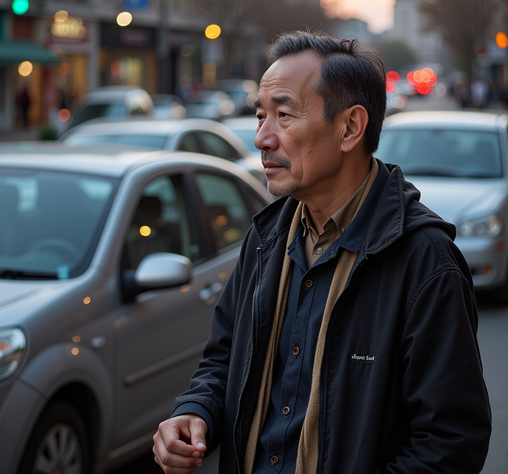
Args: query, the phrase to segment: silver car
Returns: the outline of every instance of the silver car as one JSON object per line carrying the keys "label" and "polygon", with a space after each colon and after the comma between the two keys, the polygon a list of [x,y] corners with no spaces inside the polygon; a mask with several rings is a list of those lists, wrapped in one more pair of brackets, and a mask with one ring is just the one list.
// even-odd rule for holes
{"label": "silver car", "polygon": [[405,112],[393,115],[386,119],[379,146],[375,156],[385,162],[399,164],[408,180],[414,183],[421,192],[421,201],[446,220],[456,225],[457,229],[456,243],[464,255],[471,269],[475,286],[479,290],[492,290],[492,296],[508,302],[508,115],[500,113],[457,111],[424,111],[418,112]]}
{"label": "silver car", "polygon": [[59,140],[70,145],[128,145],[158,149],[188,151],[207,154],[233,161],[245,168],[263,182],[265,182],[264,169],[261,163],[259,151],[255,155],[251,153],[246,145],[227,127],[220,123],[206,119],[189,118],[168,120],[169,119],[131,118],[132,119],[109,120],[99,119],[76,127],[61,136]]}
{"label": "silver car", "polygon": [[213,307],[234,266],[252,216],[272,199],[258,180],[233,163],[209,156],[182,152],[134,152],[117,149],[20,144],[0,146],[0,427],[0,470],[1,474],[47,472],[102,472],[148,449],[159,422],[168,416],[175,396],[187,388],[207,338]]}

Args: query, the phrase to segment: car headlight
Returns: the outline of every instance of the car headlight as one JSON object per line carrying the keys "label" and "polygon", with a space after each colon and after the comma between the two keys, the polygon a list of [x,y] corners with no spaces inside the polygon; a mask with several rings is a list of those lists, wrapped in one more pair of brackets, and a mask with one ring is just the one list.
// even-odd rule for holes
{"label": "car headlight", "polygon": [[26,339],[24,334],[20,329],[12,328],[14,329],[0,330],[0,381],[9,377],[18,367],[23,356],[26,346]]}
{"label": "car headlight", "polygon": [[458,235],[464,237],[484,236],[495,237],[501,232],[501,220],[495,215],[490,215],[490,216],[473,220],[466,221],[459,224],[457,228]]}

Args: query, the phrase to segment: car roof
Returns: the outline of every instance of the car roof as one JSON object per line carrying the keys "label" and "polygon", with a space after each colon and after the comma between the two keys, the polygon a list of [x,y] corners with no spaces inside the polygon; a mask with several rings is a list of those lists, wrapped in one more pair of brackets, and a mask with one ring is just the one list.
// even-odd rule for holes
{"label": "car roof", "polygon": [[0,145],[0,168],[4,167],[20,169],[38,169],[73,172],[116,178],[120,178],[131,169],[149,164],[165,163],[169,166],[198,165],[227,170],[241,176],[252,183],[252,178],[250,174],[239,166],[224,159],[196,153],[176,151],[156,151],[133,149],[128,147],[70,146],[63,143],[25,142],[5,142]]}
{"label": "car roof", "polygon": [[[184,130],[190,130],[194,129],[201,130],[208,130],[220,133],[224,132],[225,126],[217,122],[211,120],[194,118],[172,119],[168,119],[144,117],[138,118],[126,118],[116,119],[102,118],[89,121],[78,125],[69,131],[69,134],[81,133],[107,135],[120,130],[124,135],[127,130],[137,134],[164,135],[169,135]],[[63,139],[68,134],[64,134],[61,138]],[[226,133],[230,133],[228,128]]]}
{"label": "car roof", "polygon": [[494,130],[501,126],[506,126],[508,115],[497,112],[489,112],[460,110],[458,111],[418,111],[400,112],[387,117],[384,122],[384,128],[390,128],[394,127],[401,128],[418,128],[422,127],[426,128],[430,127],[434,128],[438,127],[476,129]]}
{"label": "car roof", "polygon": [[140,88],[132,86],[105,86],[97,89],[89,93],[83,98],[86,102],[99,100],[103,99],[107,99],[109,102],[112,98],[117,100],[122,98],[128,94],[135,93],[148,94],[146,91]]}

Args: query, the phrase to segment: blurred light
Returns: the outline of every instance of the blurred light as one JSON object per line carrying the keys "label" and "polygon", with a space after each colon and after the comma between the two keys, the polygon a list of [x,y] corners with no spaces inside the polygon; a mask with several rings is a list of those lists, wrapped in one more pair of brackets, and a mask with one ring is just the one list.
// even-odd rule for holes
{"label": "blurred light", "polygon": [[60,76],[64,76],[68,75],[70,71],[70,67],[69,63],[61,63],[58,68],[58,73]]}
{"label": "blurred light", "polygon": [[152,232],[150,227],[148,226],[142,226],[139,231],[142,236],[149,236],[151,233]]}
{"label": "blurred light", "polygon": [[91,298],[88,296],[84,298],[83,301],[84,304],[87,305],[91,302]]}
{"label": "blurred light", "polygon": [[54,21],[57,23],[63,23],[67,20],[68,16],[68,12],[63,10],[59,10],[61,11],[57,11],[54,16]]}
{"label": "blurred light", "polygon": [[191,288],[191,286],[187,285],[188,286],[184,286],[181,288],[181,292],[186,293],[184,292],[188,292]]}
{"label": "blurred light", "polygon": [[205,36],[209,39],[214,39],[220,36],[221,32],[221,27],[215,24],[210,24],[205,30]]}
{"label": "blurred light", "polygon": [[132,14],[128,12],[122,12],[117,16],[116,20],[118,25],[124,27],[129,25],[132,21]]}
{"label": "blurred light", "polygon": [[387,79],[389,79],[395,82],[396,84],[400,79],[400,78],[399,74],[395,71],[389,71],[386,75]]}
{"label": "blurred light", "polygon": [[397,109],[401,109],[405,107],[407,102],[407,100],[404,96],[400,95],[397,95],[397,96],[393,98],[393,107]]}
{"label": "blurred light", "polygon": [[67,109],[61,109],[59,112],[58,116],[60,121],[65,122],[70,119],[70,111]]}
{"label": "blurred light", "polygon": [[394,92],[396,87],[396,83],[395,81],[391,79],[387,79],[386,84],[386,92],[390,93]]}
{"label": "blurred light", "polygon": [[23,61],[19,66],[18,68],[18,72],[21,76],[25,77],[31,74],[33,70],[33,65],[31,62],[27,61]]}
{"label": "blurred light", "polygon": [[415,72],[411,71],[407,74],[407,79],[408,81],[411,85],[416,86],[417,83],[414,78],[414,73]]}
{"label": "blurred light", "polygon": [[496,43],[498,47],[503,48],[503,49],[508,47],[508,37],[505,33],[501,32],[498,32],[496,36]]}
{"label": "blurred light", "polygon": [[421,70],[415,70],[413,73],[413,78],[416,84],[420,83],[422,82],[421,75]]}
{"label": "blurred light", "polygon": [[417,84],[416,89],[418,93],[424,95],[429,94],[429,93],[431,90],[431,88],[429,84],[422,82],[421,82]]}
{"label": "blurred light", "polygon": [[189,57],[193,55],[195,51],[195,47],[194,45],[189,43],[184,45],[180,48],[180,52],[181,56],[185,57]]}
{"label": "blurred light", "polygon": [[73,355],[75,356],[79,354],[79,348],[75,347],[71,349],[72,356]]}
{"label": "blurred light", "polygon": [[72,340],[74,343],[79,343],[81,340],[80,336],[74,336],[73,335]]}
{"label": "blurred light", "polygon": [[22,15],[24,14],[28,11],[29,7],[29,0],[13,0],[12,5],[12,9],[14,13],[18,15]]}
{"label": "blurred light", "polygon": [[226,216],[224,215],[220,215],[214,220],[213,225],[214,230],[218,230],[226,226],[228,222],[228,220]]}

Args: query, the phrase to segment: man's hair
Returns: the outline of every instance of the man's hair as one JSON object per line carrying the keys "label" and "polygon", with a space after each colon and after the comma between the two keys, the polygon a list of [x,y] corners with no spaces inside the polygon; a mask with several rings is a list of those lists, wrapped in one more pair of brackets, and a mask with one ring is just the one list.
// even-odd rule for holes
{"label": "man's hair", "polygon": [[323,58],[320,77],[315,87],[316,92],[324,98],[324,119],[332,123],[337,113],[355,105],[361,105],[367,110],[369,121],[365,132],[364,149],[370,155],[376,151],[379,143],[379,138],[386,110],[386,76],[384,63],[380,54],[372,45],[365,43],[360,43],[355,39],[336,39],[322,32],[313,33],[300,31],[281,34],[268,48],[266,54],[270,65],[282,57],[290,55],[295,55],[308,50],[312,50]]}

